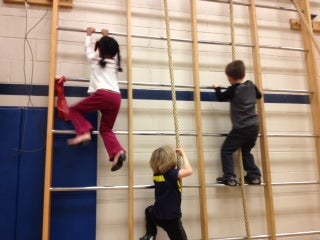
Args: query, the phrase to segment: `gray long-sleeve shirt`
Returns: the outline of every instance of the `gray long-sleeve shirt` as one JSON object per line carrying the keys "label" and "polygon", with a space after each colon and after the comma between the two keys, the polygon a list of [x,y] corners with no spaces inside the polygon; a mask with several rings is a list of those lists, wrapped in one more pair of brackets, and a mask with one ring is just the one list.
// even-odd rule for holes
{"label": "gray long-sleeve shirt", "polygon": [[226,91],[222,92],[220,87],[215,88],[217,99],[220,101],[230,100],[230,107],[232,126],[233,129],[238,129],[248,127],[253,125],[257,125],[259,120],[258,116],[256,112],[256,99],[261,99],[262,95],[261,93],[253,83],[252,81],[248,80],[238,84],[234,84],[228,87]]}

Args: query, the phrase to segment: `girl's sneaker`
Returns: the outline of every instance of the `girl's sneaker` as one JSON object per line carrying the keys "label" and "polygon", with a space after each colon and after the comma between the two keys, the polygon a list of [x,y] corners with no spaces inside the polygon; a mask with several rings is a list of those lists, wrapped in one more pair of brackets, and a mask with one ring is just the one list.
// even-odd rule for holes
{"label": "girl's sneaker", "polygon": [[218,184],[223,184],[229,186],[235,186],[239,185],[236,179],[233,177],[221,176],[223,177],[218,177],[216,180]]}

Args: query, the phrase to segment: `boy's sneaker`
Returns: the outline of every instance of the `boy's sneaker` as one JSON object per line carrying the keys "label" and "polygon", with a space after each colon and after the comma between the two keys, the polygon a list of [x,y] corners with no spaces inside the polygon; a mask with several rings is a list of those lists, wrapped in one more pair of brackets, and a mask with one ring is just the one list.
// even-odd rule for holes
{"label": "boy's sneaker", "polygon": [[151,235],[146,235],[148,234],[145,235],[138,240],[156,240],[156,237]]}
{"label": "boy's sneaker", "polygon": [[244,178],[245,183],[251,185],[260,185],[261,183],[261,178],[259,177],[251,176],[247,176],[247,174]]}
{"label": "boy's sneaker", "polygon": [[237,180],[235,178],[231,177],[221,176],[223,177],[218,177],[216,180],[218,184],[223,184],[229,186],[237,186],[238,184]]}

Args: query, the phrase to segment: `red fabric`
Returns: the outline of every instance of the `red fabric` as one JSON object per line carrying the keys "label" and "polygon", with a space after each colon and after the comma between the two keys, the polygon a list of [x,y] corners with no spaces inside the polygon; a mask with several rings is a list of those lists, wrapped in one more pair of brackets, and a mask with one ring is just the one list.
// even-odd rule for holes
{"label": "red fabric", "polygon": [[58,80],[56,81],[55,86],[56,93],[57,99],[57,105],[58,113],[58,117],[65,120],[66,121],[71,121],[69,109],[65,96],[64,87],[64,83],[66,80],[64,76],[63,76]]}

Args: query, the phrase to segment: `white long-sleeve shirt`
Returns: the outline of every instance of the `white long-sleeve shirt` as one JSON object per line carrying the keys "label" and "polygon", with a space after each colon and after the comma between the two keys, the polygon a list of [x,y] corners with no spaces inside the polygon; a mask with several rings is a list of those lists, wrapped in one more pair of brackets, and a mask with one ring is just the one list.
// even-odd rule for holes
{"label": "white long-sleeve shirt", "polygon": [[99,63],[100,59],[98,53],[94,51],[94,49],[91,36],[86,36],[85,41],[85,49],[87,58],[91,64],[91,72],[88,90],[89,94],[93,93],[100,89],[108,90],[120,93],[117,79],[118,67],[117,61],[114,59],[105,59],[106,63],[106,67],[102,68]]}

